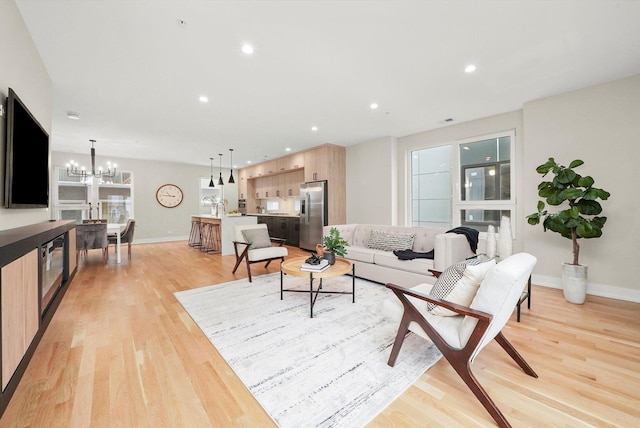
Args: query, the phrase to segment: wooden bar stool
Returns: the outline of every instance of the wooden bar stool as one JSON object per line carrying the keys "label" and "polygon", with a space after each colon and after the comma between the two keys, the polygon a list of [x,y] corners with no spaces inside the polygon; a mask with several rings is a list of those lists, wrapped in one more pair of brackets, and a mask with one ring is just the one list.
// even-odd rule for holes
{"label": "wooden bar stool", "polygon": [[195,217],[192,217],[192,222],[190,235],[188,243],[190,247],[199,248],[202,244],[202,225],[199,218]]}

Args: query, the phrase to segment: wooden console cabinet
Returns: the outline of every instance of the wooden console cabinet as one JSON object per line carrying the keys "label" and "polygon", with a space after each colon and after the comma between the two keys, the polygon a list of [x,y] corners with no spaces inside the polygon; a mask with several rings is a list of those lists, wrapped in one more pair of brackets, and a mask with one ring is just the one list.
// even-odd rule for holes
{"label": "wooden console cabinet", "polygon": [[76,271],[75,256],[75,221],[51,221],[33,225],[0,231],[0,380],[2,387],[0,394],[0,415],[4,412],[45,330],[53,316]]}

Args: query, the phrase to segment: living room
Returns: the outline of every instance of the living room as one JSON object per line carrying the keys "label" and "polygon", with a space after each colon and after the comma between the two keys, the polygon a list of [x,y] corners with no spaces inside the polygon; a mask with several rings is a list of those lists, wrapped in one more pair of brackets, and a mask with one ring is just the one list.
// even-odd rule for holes
{"label": "living room", "polygon": [[[386,136],[347,146],[347,223],[406,224],[409,219],[407,156],[412,149],[452,144],[465,139],[515,129],[516,208],[513,218],[514,251],[535,254],[538,260],[533,276],[534,284],[554,288],[560,287],[559,262],[570,258],[570,247],[564,238],[551,236],[527,224],[525,216],[535,211],[539,178],[535,168],[551,156],[564,163],[578,158],[585,161],[584,172],[594,176],[601,187],[611,191],[612,196],[605,206],[608,222],[602,238],[585,242],[582,248],[582,261],[589,266],[589,295],[640,303],[640,285],[630,279],[640,275],[640,269],[633,259],[636,238],[640,233],[632,217],[637,207],[632,198],[621,196],[633,191],[628,183],[634,154],[638,153],[636,142],[640,136],[640,73],[638,63],[632,63],[630,67],[634,72],[623,75],[611,74],[610,78],[586,87],[563,87],[534,99],[529,99],[505,112],[397,137]],[[154,197],[156,188],[163,183],[175,183],[185,188],[193,187],[199,178],[210,176],[207,152],[204,165],[115,157],[111,159],[135,173],[136,218],[140,225],[136,235],[137,244],[187,240],[190,226],[188,219],[199,207],[197,191],[187,192],[180,207],[170,210],[159,208]],[[14,2],[10,1],[0,4],[0,54],[3,64],[0,79],[0,93],[5,97],[9,87],[16,88],[45,128],[52,130],[55,81],[48,74]],[[1,208],[0,215],[3,230],[50,220],[51,212],[45,209],[27,210],[10,210]],[[71,153],[53,150],[51,163],[62,166]],[[508,81],[491,89],[496,97],[509,90]],[[637,43],[637,39],[627,40],[620,35],[620,45]],[[87,162],[89,145],[81,156]],[[144,171],[159,171],[158,175],[148,176]],[[223,165],[224,175],[229,173],[228,165]],[[224,261],[220,267],[231,271]],[[545,73],[543,66],[535,73]],[[98,146],[98,157],[104,158]],[[0,156],[4,165],[4,153]]]}

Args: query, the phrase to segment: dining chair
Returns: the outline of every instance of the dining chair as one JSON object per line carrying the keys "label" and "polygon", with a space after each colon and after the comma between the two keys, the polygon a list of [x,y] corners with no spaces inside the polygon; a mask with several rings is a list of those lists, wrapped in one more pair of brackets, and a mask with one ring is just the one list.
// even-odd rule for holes
{"label": "dining chair", "polygon": [[[129,219],[126,224],[124,229],[120,233],[120,239],[121,245],[125,243],[127,244],[128,254],[128,259],[131,259],[131,250],[135,227],[135,219]],[[113,244],[114,246],[117,245],[117,234],[108,234],[108,243],[109,245]]]}
{"label": "dining chair", "polygon": [[79,259],[80,254],[88,255],[88,250],[95,249],[101,249],[104,263],[106,264],[108,259],[108,254],[107,250],[108,246],[107,229],[107,223],[84,223],[76,225],[76,263]]}

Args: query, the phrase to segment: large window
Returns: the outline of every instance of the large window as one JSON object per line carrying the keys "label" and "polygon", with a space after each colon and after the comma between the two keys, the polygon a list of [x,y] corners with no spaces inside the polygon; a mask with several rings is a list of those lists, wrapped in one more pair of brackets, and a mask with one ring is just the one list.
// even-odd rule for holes
{"label": "large window", "polygon": [[[502,215],[511,217],[515,207],[513,175],[512,167],[515,135],[512,131],[466,140],[442,146],[411,151],[411,221],[413,226],[432,226],[441,227],[468,226],[485,233],[489,225],[499,226]],[[458,177],[455,181],[457,185],[453,185],[454,177]],[[457,190],[452,196],[452,188]]]}
{"label": "large window", "polygon": [[448,227],[451,223],[451,166],[450,162],[451,154],[451,145],[419,150],[411,152],[411,166],[412,174],[411,178],[412,226],[423,226]]}

